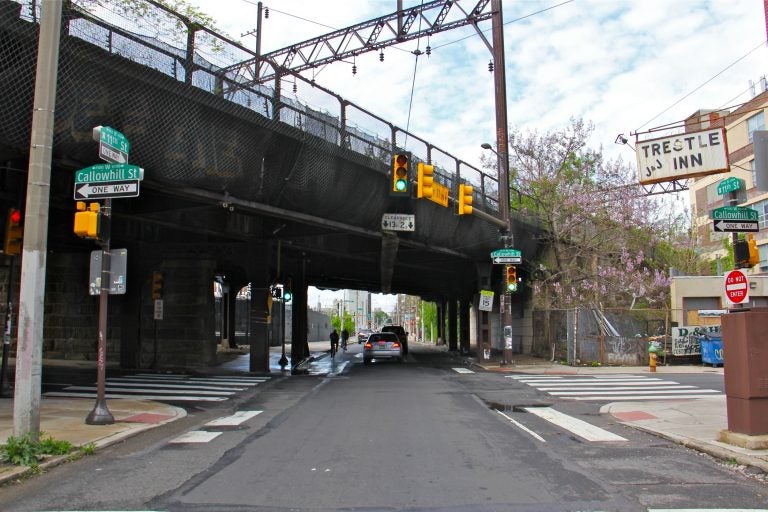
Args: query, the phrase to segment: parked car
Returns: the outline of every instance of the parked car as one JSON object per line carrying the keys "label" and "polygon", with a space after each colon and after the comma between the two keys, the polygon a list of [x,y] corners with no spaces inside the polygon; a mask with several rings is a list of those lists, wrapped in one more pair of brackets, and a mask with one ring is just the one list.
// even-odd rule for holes
{"label": "parked car", "polygon": [[365,343],[367,340],[369,336],[373,331],[370,329],[360,329],[357,335],[358,339],[358,343]]}
{"label": "parked car", "polygon": [[403,347],[403,355],[407,355],[408,351],[408,334],[401,325],[386,325],[381,328],[381,332],[388,332],[396,334],[399,340]]}
{"label": "parked car", "polygon": [[394,359],[398,361],[403,361],[403,347],[396,334],[388,332],[375,332],[370,334],[363,348],[363,361],[366,365],[371,364],[373,359]]}

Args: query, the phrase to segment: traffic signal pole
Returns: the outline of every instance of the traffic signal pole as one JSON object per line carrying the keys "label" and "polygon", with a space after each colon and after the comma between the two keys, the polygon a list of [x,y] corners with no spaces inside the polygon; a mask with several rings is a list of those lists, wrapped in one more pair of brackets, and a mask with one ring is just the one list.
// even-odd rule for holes
{"label": "traffic signal pole", "polygon": [[[496,122],[496,138],[497,150],[501,159],[501,164],[499,168],[499,213],[505,227],[501,228],[501,236],[504,247],[508,248],[513,246],[509,212],[510,202],[508,132],[506,89],[504,38],[503,29],[502,0],[492,0],[491,4],[492,16],[492,48],[494,64],[494,75]],[[504,292],[500,302],[504,346],[503,353],[503,364],[512,363],[513,344],[512,339],[512,325],[511,294],[506,285],[506,276],[502,276]]]}
{"label": "traffic signal pole", "polygon": [[114,424],[114,419],[107,406],[105,395],[106,361],[106,346],[108,301],[111,285],[111,256],[110,249],[111,227],[111,199],[107,198],[101,210],[101,219],[99,227],[99,233],[102,249],[98,328],[97,353],[97,398],[93,409],[86,418],[85,423],[91,425],[99,425]]}

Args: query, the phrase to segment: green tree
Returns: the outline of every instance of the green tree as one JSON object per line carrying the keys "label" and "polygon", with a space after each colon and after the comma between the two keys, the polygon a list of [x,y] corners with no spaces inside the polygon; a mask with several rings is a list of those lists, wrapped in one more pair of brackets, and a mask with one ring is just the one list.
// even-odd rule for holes
{"label": "green tree", "polygon": [[621,160],[606,161],[601,152],[590,149],[586,144],[593,130],[592,126],[579,119],[572,119],[569,125],[563,129],[545,133],[512,131],[509,137],[510,180],[523,195],[513,200],[512,207],[536,220],[542,227],[540,245],[545,249],[533,264],[532,270],[535,305],[547,308],[561,308],[592,304],[625,308],[641,297],[647,304],[662,305],[668,302],[669,280],[666,274],[667,267],[653,258],[655,249],[662,240],[671,240],[659,219],[659,203],[647,195],[637,183],[635,172]]}

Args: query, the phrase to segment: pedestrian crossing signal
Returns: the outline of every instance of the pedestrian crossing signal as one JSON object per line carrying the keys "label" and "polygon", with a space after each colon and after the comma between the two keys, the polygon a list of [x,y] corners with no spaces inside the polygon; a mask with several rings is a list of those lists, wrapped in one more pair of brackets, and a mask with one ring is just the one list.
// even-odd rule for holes
{"label": "pedestrian crossing signal", "polygon": [[163,298],[164,277],[162,272],[158,271],[154,271],[152,275],[151,296],[153,300],[159,300]]}

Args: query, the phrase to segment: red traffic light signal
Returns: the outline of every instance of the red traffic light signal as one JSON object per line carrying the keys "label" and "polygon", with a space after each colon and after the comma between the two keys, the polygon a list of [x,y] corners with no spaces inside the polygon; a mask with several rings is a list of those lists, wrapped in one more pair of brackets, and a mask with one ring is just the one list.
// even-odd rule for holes
{"label": "red traffic light signal", "polygon": [[4,241],[3,251],[5,255],[13,256],[21,254],[22,247],[23,231],[22,224],[21,226],[22,215],[20,210],[12,207],[8,212],[6,226]]}

